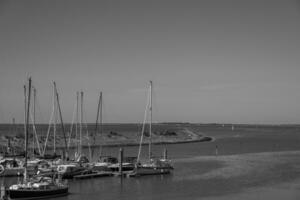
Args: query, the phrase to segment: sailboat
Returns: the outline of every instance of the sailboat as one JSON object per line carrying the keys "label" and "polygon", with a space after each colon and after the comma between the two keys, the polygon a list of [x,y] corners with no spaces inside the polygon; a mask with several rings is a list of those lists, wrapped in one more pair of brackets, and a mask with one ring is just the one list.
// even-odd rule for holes
{"label": "sailboat", "polygon": [[53,197],[67,195],[68,193],[68,185],[64,184],[57,180],[47,177],[42,177],[28,178],[28,167],[27,163],[28,155],[28,147],[29,125],[29,115],[30,105],[31,83],[31,78],[27,81],[29,82],[28,87],[29,91],[28,92],[28,97],[26,114],[25,133],[25,157],[24,166],[25,170],[23,183],[20,183],[12,185],[7,189],[5,191],[4,198],[13,199],[35,199]]}
{"label": "sailboat", "polygon": [[[37,158],[47,160],[51,160],[60,159],[61,157],[61,155],[57,154],[56,150],[57,126],[57,117],[59,109],[59,104],[57,96],[57,91],[55,82],[53,82],[53,93],[52,108],[52,112],[49,123],[48,127],[47,134],[44,146],[43,151],[41,156],[37,156]],[[46,150],[48,141],[50,134],[51,128],[53,128],[53,153],[50,153],[46,154]]]}
{"label": "sailboat", "polygon": [[[100,153],[99,158],[96,162],[92,163],[92,170],[97,171],[110,171],[109,166],[118,162],[117,158],[109,156],[102,156],[102,147],[100,143],[99,150],[100,148]],[[97,135],[99,124],[100,126],[100,134],[102,137],[102,129],[103,131],[102,122],[102,115],[103,101],[102,92],[100,92],[100,94],[98,104],[96,121],[95,125],[95,129],[93,137],[94,145],[95,147],[96,139],[96,133]],[[90,157],[93,157],[94,149],[92,151],[92,156]],[[97,123],[100,121],[100,124]]]}
{"label": "sailboat", "polygon": [[[92,170],[100,172],[107,171],[115,172],[119,171],[120,165],[118,158],[111,156],[105,156],[101,155],[102,151],[102,147],[100,143],[100,151],[99,160],[96,162],[92,163]],[[94,144],[95,146],[96,139],[96,135],[98,131],[98,123],[100,117],[100,134],[102,137],[102,130],[103,126],[102,121],[102,113],[103,103],[102,92],[100,92],[100,94],[98,104],[97,114],[95,127],[94,138]],[[123,171],[133,171],[136,158],[136,157],[125,157],[123,161],[121,166]],[[90,157],[93,157],[93,153],[92,156]]]}
{"label": "sailboat", "polygon": [[[8,142],[6,151],[5,151],[3,156],[4,156],[0,161],[0,176],[15,176],[22,175],[24,171],[24,167],[23,169],[21,160],[16,158],[11,149],[10,138],[8,138]],[[15,127],[14,118],[13,120],[13,127]],[[2,155],[0,156],[2,157]]]}
{"label": "sailboat", "polygon": [[[165,150],[163,158],[154,158],[152,155],[152,91],[153,85],[151,80],[150,82],[149,93],[150,91],[148,102],[146,107],[143,125],[142,129],[141,138],[139,146],[139,150],[137,159],[136,164],[134,169],[130,174],[129,172],[129,176],[139,176],[150,175],[169,174],[174,169],[171,162],[167,157],[167,151]],[[149,157],[148,162],[144,163],[141,163],[140,160],[141,151],[143,142],[143,138],[145,133],[145,126],[147,117],[148,109],[150,113],[149,132],[149,151],[148,153]]]}
{"label": "sailboat", "polygon": [[[62,176],[62,178],[69,179],[73,178],[74,176],[82,174],[87,169],[85,165],[88,163],[88,159],[82,154],[82,132],[83,126],[82,128],[83,120],[83,92],[81,92],[81,98],[80,115],[79,134],[79,142],[78,149],[75,156],[75,160],[73,162],[69,162],[64,164],[58,165],[57,170],[58,174]],[[78,116],[79,95],[78,91],[76,94],[77,98],[76,97],[77,116]]]}
{"label": "sailboat", "polygon": [[[10,146],[10,142],[8,139],[8,152],[7,150],[8,155],[4,156],[6,157],[0,160],[0,177],[15,176],[21,176],[23,175],[25,170],[23,166],[24,162],[23,163],[23,158],[22,159],[20,158],[25,156],[26,155],[14,155],[9,151],[11,144]],[[24,118],[24,125],[26,122],[26,109],[27,107],[26,102],[27,104],[26,95],[26,87],[24,86],[24,102],[25,107]],[[27,171],[28,174],[32,175],[36,173],[34,166],[28,166]],[[13,118],[13,127],[15,127],[15,121]]]}

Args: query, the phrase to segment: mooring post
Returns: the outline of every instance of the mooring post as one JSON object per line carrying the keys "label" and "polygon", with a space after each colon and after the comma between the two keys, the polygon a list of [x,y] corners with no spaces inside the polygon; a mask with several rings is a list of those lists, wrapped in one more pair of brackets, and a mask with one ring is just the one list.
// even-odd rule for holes
{"label": "mooring post", "polygon": [[163,157],[166,161],[168,156],[167,148],[164,149],[164,155]]}
{"label": "mooring post", "polygon": [[122,179],[123,176],[123,167],[122,169],[123,163],[123,150],[124,149],[120,148],[119,153],[119,173]]}
{"label": "mooring post", "polygon": [[1,194],[0,195],[0,199],[4,199],[3,200],[5,199],[5,188],[3,184],[1,184],[1,189],[0,190]]}

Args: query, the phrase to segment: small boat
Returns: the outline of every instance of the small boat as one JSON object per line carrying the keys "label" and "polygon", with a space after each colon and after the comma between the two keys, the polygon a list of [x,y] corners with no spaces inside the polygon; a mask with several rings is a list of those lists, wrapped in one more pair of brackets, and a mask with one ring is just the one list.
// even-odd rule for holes
{"label": "small boat", "polygon": [[142,164],[138,164],[134,169],[134,170],[128,175],[133,177],[136,176],[153,175],[170,174],[173,169],[174,169],[171,163],[168,159],[151,159],[149,163]]}
{"label": "small boat", "polygon": [[[154,159],[152,155],[152,137],[152,86],[152,81],[150,81],[149,96],[148,103],[146,107],[145,114],[144,122],[143,124],[140,142],[138,155],[135,166],[132,172],[127,175],[130,176],[139,176],[150,175],[169,174],[174,169],[171,162],[167,157],[167,150],[165,150],[164,155],[164,157],[159,159]],[[145,134],[145,125],[147,118],[147,113],[148,109],[150,113],[149,132],[149,158],[148,162],[144,163],[141,163],[140,160],[141,151],[143,142],[143,138]]]}
{"label": "small boat", "polygon": [[[23,161],[15,158],[5,158],[1,160],[0,161],[0,177],[17,176],[23,176],[24,172]],[[38,169],[34,166],[28,166],[27,172],[29,175],[33,175],[36,174],[37,170]]]}
{"label": "small boat", "polygon": [[47,160],[40,159],[36,159],[28,162],[28,166],[31,166],[38,170],[37,171],[36,174],[39,175],[47,176],[51,176],[51,177],[57,174],[57,165],[53,162],[51,162]]}
{"label": "small boat", "polygon": [[24,166],[23,168],[22,163],[21,161],[14,158],[5,158],[1,160],[0,161],[0,176],[19,176],[23,175],[24,171]]}
{"label": "small boat", "polygon": [[28,98],[26,110],[25,125],[25,150],[24,173],[24,178],[23,183],[13,184],[9,188],[4,190],[4,195],[0,195],[5,199],[28,199],[28,200],[32,199],[47,198],[66,195],[68,194],[68,185],[63,183],[59,180],[55,180],[51,178],[47,177],[43,177],[29,178],[28,173],[28,165],[27,160],[28,156],[28,152],[29,120],[30,102],[31,90],[31,78],[29,78],[28,91],[27,99]]}
{"label": "small boat", "polygon": [[86,169],[87,168],[83,166],[78,163],[68,163],[70,164],[66,164],[58,165],[57,170],[58,175],[59,175],[64,179],[72,179],[74,176],[82,174]]}
{"label": "small boat", "polygon": [[118,159],[116,157],[108,156],[100,156],[99,161],[92,164],[92,170],[99,171],[111,171],[110,166],[115,164],[118,163]]}
{"label": "small boat", "polygon": [[[122,170],[123,172],[127,171],[131,171],[135,168],[135,164],[137,159],[137,157],[124,157],[122,164]],[[120,165],[119,161],[118,163],[112,164],[107,167],[112,171],[115,172],[119,171]]]}
{"label": "small boat", "polygon": [[7,195],[9,199],[20,199],[25,200],[45,198],[55,197],[60,196],[64,196],[68,194],[68,186],[59,182],[54,182],[52,178],[46,177],[39,177],[39,179],[31,180],[30,180],[26,183],[13,185],[9,187],[6,191],[6,195]]}
{"label": "small boat", "polygon": [[64,179],[72,179],[74,176],[82,174],[88,170],[90,169],[89,162],[89,161],[87,157],[82,155],[83,156],[79,156],[76,161],[65,164],[61,164],[57,166],[57,173]]}

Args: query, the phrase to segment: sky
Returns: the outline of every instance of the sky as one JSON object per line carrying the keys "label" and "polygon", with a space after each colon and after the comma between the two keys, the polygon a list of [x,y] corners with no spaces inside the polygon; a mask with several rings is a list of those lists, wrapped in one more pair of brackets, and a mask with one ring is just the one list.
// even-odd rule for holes
{"label": "sky", "polygon": [[57,82],[64,122],[71,122],[76,101],[76,91],[84,91],[84,114],[86,122],[91,123],[96,122],[97,104],[100,90],[103,92],[103,122],[108,123],[131,123],[142,122],[146,103],[149,80],[153,80],[153,122],[231,123],[300,123],[300,2],[295,0],[200,0],[196,1],[160,0],[119,0],[95,1],[81,0],[38,0],[16,1],[0,0],[0,123],[10,123],[13,117],[17,123],[23,123],[24,109],[23,86],[30,75],[37,90],[37,123],[46,123],[50,120],[52,105],[52,81]]}

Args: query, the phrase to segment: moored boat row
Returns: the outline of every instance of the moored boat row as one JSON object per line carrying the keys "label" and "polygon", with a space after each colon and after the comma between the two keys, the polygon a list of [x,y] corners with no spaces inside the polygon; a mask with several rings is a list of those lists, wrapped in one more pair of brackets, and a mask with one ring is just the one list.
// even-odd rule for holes
{"label": "moored boat row", "polygon": [[[28,145],[30,101],[31,83],[31,79],[29,79],[27,99],[25,102],[26,115],[25,122],[25,153],[24,158],[5,158],[0,161],[0,176],[24,176],[23,182],[9,186],[4,192],[4,198],[15,199],[31,199],[60,196],[68,194],[68,184],[61,179],[80,179],[100,177],[118,175],[130,177],[135,177],[147,175],[158,175],[171,173],[173,169],[171,162],[167,157],[166,150],[163,158],[154,158],[152,154],[151,138],[152,112],[152,82],[150,82],[150,86],[148,103],[146,108],[139,149],[137,157],[123,157],[123,149],[120,153],[119,158],[99,155],[99,160],[95,162],[90,161],[87,157],[82,154],[83,117],[83,92],[81,92],[80,124],[76,128],[76,143],[77,147],[74,160],[67,159],[69,154],[68,149],[70,142],[70,138],[68,145],[65,135],[63,121],[61,117],[61,112],[58,95],[55,83],[54,84],[54,94],[53,113],[59,113],[61,121],[61,128],[64,135],[66,146],[62,156],[56,155],[54,142],[54,155],[45,155],[47,142],[50,132],[50,125],[47,133],[47,137],[43,151],[39,149],[40,155],[28,160]],[[148,162],[142,163],[140,158],[142,145],[145,132],[146,118],[149,110],[150,114],[149,131],[150,135],[148,139],[149,143],[149,158]],[[99,99],[95,134],[97,132],[98,120],[99,112],[102,108],[102,92]],[[56,123],[53,124],[54,138],[55,143],[55,137]],[[78,99],[79,96],[77,92],[77,104],[76,102],[77,112],[79,106]],[[77,128],[79,128],[79,134],[77,134]],[[91,151],[89,157],[93,157]],[[37,135],[36,142],[39,143]]]}

